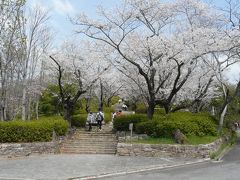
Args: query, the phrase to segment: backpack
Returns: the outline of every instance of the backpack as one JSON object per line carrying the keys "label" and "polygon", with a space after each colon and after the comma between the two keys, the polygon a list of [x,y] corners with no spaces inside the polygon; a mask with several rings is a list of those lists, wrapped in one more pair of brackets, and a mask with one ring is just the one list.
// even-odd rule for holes
{"label": "backpack", "polygon": [[99,112],[97,115],[96,120],[101,121],[103,121],[103,115]]}

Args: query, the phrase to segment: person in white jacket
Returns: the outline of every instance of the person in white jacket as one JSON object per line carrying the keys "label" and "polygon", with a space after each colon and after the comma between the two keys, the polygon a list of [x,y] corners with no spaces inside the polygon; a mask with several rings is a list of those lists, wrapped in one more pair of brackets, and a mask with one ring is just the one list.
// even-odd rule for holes
{"label": "person in white jacket", "polygon": [[94,116],[92,112],[91,111],[88,115],[87,120],[89,127],[89,129],[87,130],[91,131],[92,129],[92,124],[94,121]]}

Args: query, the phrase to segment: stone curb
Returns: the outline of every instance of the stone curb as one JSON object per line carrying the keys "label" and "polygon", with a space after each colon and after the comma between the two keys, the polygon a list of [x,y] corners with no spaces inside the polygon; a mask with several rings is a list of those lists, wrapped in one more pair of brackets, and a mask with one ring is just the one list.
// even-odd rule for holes
{"label": "stone curb", "polygon": [[87,180],[103,178],[110,177],[125,175],[138,173],[150,171],[157,170],[161,170],[165,169],[181,167],[189,165],[194,165],[210,161],[210,158],[205,158],[207,159],[203,159],[193,162],[188,162],[181,164],[171,165],[167,165],[167,164],[151,166],[145,167],[141,169],[134,170],[128,171],[124,171],[109,173],[105,173],[97,175],[88,176],[78,177],[69,178],[69,180]]}

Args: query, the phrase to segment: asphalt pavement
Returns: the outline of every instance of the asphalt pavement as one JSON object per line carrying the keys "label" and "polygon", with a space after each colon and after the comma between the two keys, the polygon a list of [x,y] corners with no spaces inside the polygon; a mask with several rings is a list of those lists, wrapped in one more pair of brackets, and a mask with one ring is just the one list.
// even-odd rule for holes
{"label": "asphalt pavement", "polygon": [[17,179],[19,180],[24,179],[39,179],[46,180],[48,179],[55,180],[76,179],[80,179],[84,177],[89,179],[94,176],[111,175],[110,177],[115,176],[122,173],[123,174],[137,172],[148,169],[158,169],[164,167],[168,167],[182,165],[187,164],[196,163],[203,160],[197,159],[173,158],[145,157],[123,157],[112,155],[69,155],[60,154],[56,155],[43,155],[23,157],[11,158],[0,158],[0,179],[5,179],[3,180],[12,179],[10,180]]}

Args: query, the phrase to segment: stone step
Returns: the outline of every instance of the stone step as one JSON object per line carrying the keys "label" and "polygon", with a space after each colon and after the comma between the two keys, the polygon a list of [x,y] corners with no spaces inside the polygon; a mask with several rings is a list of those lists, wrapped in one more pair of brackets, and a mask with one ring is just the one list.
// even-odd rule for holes
{"label": "stone step", "polygon": [[69,141],[85,141],[89,140],[98,141],[117,141],[117,138],[105,138],[99,137],[95,138],[91,137],[79,137],[77,138],[73,138],[66,140]]}
{"label": "stone step", "polygon": [[116,135],[112,134],[85,134],[77,133],[72,136],[73,137],[116,137]]}
{"label": "stone step", "polygon": [[68,146],[115,146],[118,144],[116,143],[109,143],[105,144],[97,143],[66,143],[61,145],[63,146],[61,147]]}
{"label": "stone step", "polygon": [[61,147],[70,146],[101,146],[99,147],[104,146],[102,147],[107,146],[115,146],[118,144],[116,143],[109,143],[105,144],[97,143],[93,144],[95,143],[66,143],[61,145],[63,146]]}
{"label": "stone step", "polygon": [[91,142],[95,143],[96,142],[104,143],[107,142],[105,143],[111,142],[109,143],[113,142],[117,142],[117,140],[115,139],[89,139],[86,138],[82,139],[70,139],[66,141],[65,139],[65,142],[71,142],[69,143],[74,142],[79,142],[83,143],[87,142]]}
{"label": "stone step", "polygon": [[116,153],[117,143],[117,138],[115,134],[109,129],[108,131],[103,129],[102,131],[98,131],[94,128],[93,131],[87,131],[83,129],[77,129],[73,135],[73,136],[65,140],[61,146],[60,151],[62,153],[66,153],[71,154],[69,153],[82,154],[114,154]]}
{"label": "stone step", "polygon": [[99,134],[110,134],[114,132],[111,131],[107,131],[103,130],[99,131],[91,130],[93,131],[83,130],[77,130],[74,132],[79,133],[86,133]]}
{"label": "stone step", "polygon": [[72,136],[95,136],[93,137],[98,136],[108,137],[117,136],[114,134],[97,134],[99,133],[94,134],[80,133],[76,133]]}
{"label": "stone step", "polygon": [[85,135],[74,135],[76,136],[72,136],[72,137],[68,139],[82,138],[101,138],[105,139],[110,138],[116,139],[116,136],[105,136],[97,135],[99,136]]}
{"label": "stone step", "polygon": [[83,137],[79,136],[81,137],[76,137],[68,138],[68,140],[77,139],[98,139],[102,140],[100,139],[105,140],[112,139],[110,140],[114,139],[112,140],[117,140],[117,138],[115,137],[106,137],[98,136],[100,137],[95,136],[97,137],[93,137],[81,136]]}
{"label": "stone step", "polygon": [[116,154],[116,151],[63,151],[65,152],[61,152],[59,153],[66,154]]}
{"label": "stone step", "polygon": [[89,149],[85,148],[63,148],[65,149],[61,149],[60,152],[74,152],[72,151],[77,152],[107,152],[105,153],[110,152],[116,152],[116,149],[115,148],[111,148],[105,149],[107,148],[103,149],[105,148],[98,149],[100,148],[95,149],[93,148],[91,149],[87,148]]}
{"label": "stone step", "polygon": [[79,147],[73,146],[71,147],[61,147],[61,150],[70,150],[68,149],[77,150],[94,150],[92,149],[97,150],[113,150],[117,148],[113,146],[107,147],[91,147],[85,146]]}
{"label": "stone step", "polygon": [[79,147],[75,146],[65,146],[60,148],[62,149],[60,150],[73,149],[80,149],[93,150],[91,149],[98,150],[103,150],[112,149],[116,149],[116,147],[115,146],[111,146],[99,147],[94,146],[96,147],[91,146],[93,147],[89,146],[77,146]]}

